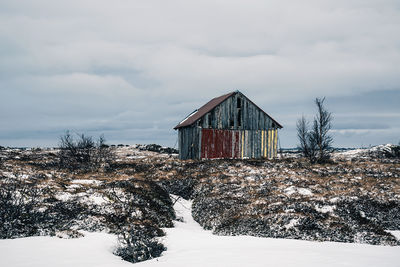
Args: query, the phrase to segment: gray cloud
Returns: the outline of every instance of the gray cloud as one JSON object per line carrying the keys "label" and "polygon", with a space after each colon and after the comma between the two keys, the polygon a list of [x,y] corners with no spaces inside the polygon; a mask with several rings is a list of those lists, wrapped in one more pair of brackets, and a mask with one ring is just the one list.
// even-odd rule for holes
{"label": "gray cloud", "polygon": [[237,89],[241,90],[285,126],[281,136],[281,146],[293,146],[296,142],[294,128],[296,119],[303,113],[311,118],[314,111],[312,99],[317,96],[327,96],[327,104],[335,115],[337,145],[358,145],[369,143],[397,142],[399,117],[387,115],[400,113],[397,102],[400,96],[400,34],[400,3],[394,0],[284,1],[144,1],[54,1],[46,0],[18,2],[9,0],[0,2],[0,144],[17,145],[56,144],[58,135],[67,128],[98,133],[105,132],[114,142],[155,142],[171,145],[175,144],[176,134],[171,129],[178,121],[213,97]]}

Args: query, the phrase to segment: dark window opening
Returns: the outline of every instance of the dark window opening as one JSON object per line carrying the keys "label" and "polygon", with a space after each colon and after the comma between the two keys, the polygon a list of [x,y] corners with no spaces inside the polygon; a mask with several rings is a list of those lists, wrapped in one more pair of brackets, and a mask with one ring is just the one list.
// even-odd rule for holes
{"label": "dark window opening", "polygon": [[239,98],[237,98],[237,108],[241,108],[241,99]]}
{"label": "dark window opening", "polygon": [[208,127],[211,128],[212,123],[211,114],[208,114],[207,119],[208,117]]}
{"label": "dark window opening", "polygon": [[241,109],[238,109],[237,118],[237,126],[240,127],[241,127]]}

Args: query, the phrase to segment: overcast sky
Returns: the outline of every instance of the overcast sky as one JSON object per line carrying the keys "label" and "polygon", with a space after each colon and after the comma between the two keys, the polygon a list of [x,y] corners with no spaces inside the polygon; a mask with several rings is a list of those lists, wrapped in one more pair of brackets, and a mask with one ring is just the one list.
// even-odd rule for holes
{"label": "overcast sky", "polygon": [[385,143],[399,143],[400,137],[400,0],[345,0],[285,1],[255,0],[235,1],[147,0],[143,1],[127,0],[67,0],[34,0],[30,1],[0,0],[0,146],[54,146],[63,132],[68,129],[97,136],[103,132],[110,143],[156,143],[172,146],[176,144],[177,134],[172,128],[189,113],[214,97],[236,90],[242,92],[284,126],[280,133],[281,147],[294,147],[297,143],[295,129],[296,120],[303,114],[311,120],[315,111],[313,100],[317,97],[326,96],[326,106],[333,114],[334,145],[357,147]]}

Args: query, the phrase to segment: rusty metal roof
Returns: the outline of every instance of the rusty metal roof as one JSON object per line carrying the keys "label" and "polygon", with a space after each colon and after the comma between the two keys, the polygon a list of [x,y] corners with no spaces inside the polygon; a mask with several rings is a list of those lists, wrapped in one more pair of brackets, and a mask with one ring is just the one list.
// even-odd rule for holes
{"label": "rusty metal roof", "polygon": [[[175,130],[183,127],[190,126],[209,112],[224,101],[233,95],[237,93],[241,93],[238,91],[236,91],[214,98],[204,105],[197,110],[196,110],[189,115],[176,126],[174,128]],[[279,128],[284,128],[270,116],[246,97],[247,99],[263,112],[277,124]]]}
{"label": "rusty metal roof", "polygon": [[191,125],[221,103],[231,96],[235,94],[235,92],[233,92],[214,98],[200,108],[196,111],[192,113],[182,121],[176,126],[173,128],[176,129]]}

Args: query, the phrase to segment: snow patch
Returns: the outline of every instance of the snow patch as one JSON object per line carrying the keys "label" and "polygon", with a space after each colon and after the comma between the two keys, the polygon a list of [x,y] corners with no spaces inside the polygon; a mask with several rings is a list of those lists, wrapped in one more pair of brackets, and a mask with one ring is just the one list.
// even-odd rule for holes
{"label": "snow patch", "polygon": [[299,219],[292,219],[288,224],[284,225],[284,228],[288,229],[292,228],[298,224]]}
{"label": "snow patch", "polygon": [[333,213],[334,209],[336,209],[336,206],[325,205],[321,207],[318,205],[316,205],[315,208],[315,210],[321,213]]}
{"label": "snow patch", "polygon": [[299,193],[298,194],[310,196],[313,195],[312,191],[308,189],[304,188],[298,188],[294,186],[290,186],[284,190],[285,194],[290,196],[291,195],[295,193]]}
{"label": "snow patch", "polygon": [[72,183],[79,184],[97,185],[103,184],[102,183],[102,182],[98,180],[84,179],[76,179],[78,180],[73,180]]}
{"label": "snow patch", "polygon": [[400,240],[400,230],[392,231],[394,230],[388,230],[387,232],[391,233],[392,235],[396,237],[396,239]]}
{"label": "snow patch", "polygon": [[73,195],[67,192],[60,192],[56,194],[55,197],[58,200],[63,201],[67,201],[73,197]]}
{"label": "snow patch", "polygon": [[179,124],[182,124],[183,123],[198,112],[197,108],[195,111],[194,111],[181,121]]}
{"label": "snow patch", "polygon": [[289,186],[291,187],[286,188],[284,191],[286,195],[290,195],[296,193],[296,188],[293,186]]}
{"label": "snow patch", "polygon": [[102,205],[106,203],[108,203],[111,201],[107,198],[106,198],[103,196],[99,194],[98,195],[96,194],[92,194],[88,196],[87,199],[91,202],[97,205]]}
{"label": "snow patch", "polygon": [[308,189],[304,188],[298,188],[298,193],[302,195],[309,195],[309,196],[313,195],[312,191]]}

